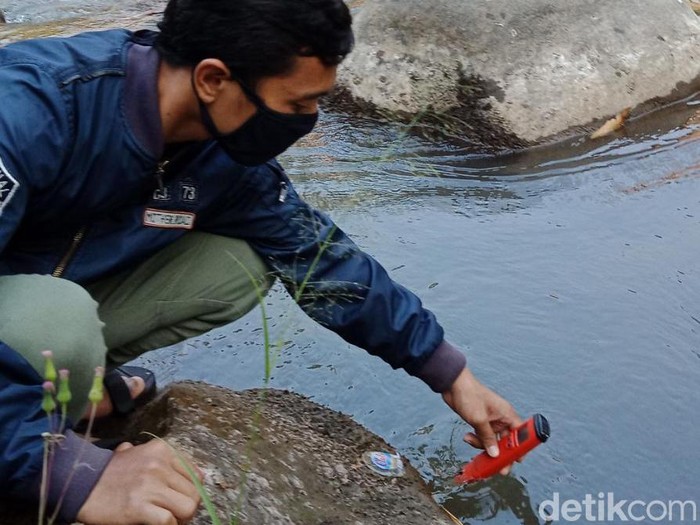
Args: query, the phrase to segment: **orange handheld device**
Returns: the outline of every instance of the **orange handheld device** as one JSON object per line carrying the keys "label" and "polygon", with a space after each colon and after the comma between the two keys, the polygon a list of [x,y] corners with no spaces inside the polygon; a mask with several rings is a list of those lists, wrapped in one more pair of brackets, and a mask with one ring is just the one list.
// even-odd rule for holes
{"label": "orange handheld device", "polygon": [[454,478],[456,483],[469,483],[490,477],[517,460],[540,444],[546,442],[550,435],[550,427],[548,422],[542,414],[537,414],[515,429],[511,430],[506,436],[502,437],[498,444],[500,455],[494,459],[485,452],[478,455],[471,461],[464,466],[460,474]]}

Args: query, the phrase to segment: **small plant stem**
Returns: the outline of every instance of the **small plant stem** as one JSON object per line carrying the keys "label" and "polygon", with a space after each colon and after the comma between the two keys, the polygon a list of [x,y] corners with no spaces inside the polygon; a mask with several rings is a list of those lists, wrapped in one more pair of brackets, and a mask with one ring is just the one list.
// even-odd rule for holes
{"label": "small plant stem", "polygon": [[86,446],[88,445],[93,425],[96,415],[97,403],[91,403],[91,409],[87,427],[83,442],[77,457],[69,474],[68,475],[54,511],[49,520],[47,525],[52,525],[57,518],[62,504],[64,500],[71,482],[77,470],[78,464],[85,451]]}
{"label": "small plant stem", "polygon": [[48,481],[48,460],[50,452],[51,442],[51,435],[44,434],[43,466],[42,471],[42,477],[40,491],[39,513],[38,518],[38,525],[43,525],[46,512]]}
{"label": "small plant stem", "polygon": [[[251,422],[251,437],[246,444],[246,451],[244,455],[245,463],[242,468],[242,473],[236,508],[230,517],[229,525],[238,525],[238,512],[242,509],[246,494],[247,478],[252,466],[252,449],[260,436],[260,429],[262,414],[262,408],[268,396],[275,350],[282,347],[281,339],[278,344],[272,344],[265,302],[265,295],[257,280],[239,259],[232,253],[228,252],[230,257],[242,268],[253,285],[261,310],[264,348],[265,352],[265,366],[264,387],[261,391]],[[324,253],[331,244],[331,240],[337,228],[333,227],[325,239],[319,243],[319,248],[301,283],[294,292],[293,299],[298,304],[310,280]],[[218,521],[212,511],[206,508],[215,525],[219,525]],[[196,479],[195,485],[200,480]]]}
{"label": "small plant stem", "polygon": [[65,430],[66,426],[67,414],[67,404],[62,404],[61,407],[61,417],[58,434],[63,434]]}
{"label": "small plant stem", "polygon": [[330,245],[331,244],[331,240],[338,226],[333,226],[326,239],[319,245],[319,249],[316,255],[304,277],[303,281],[294,294],[294,301],[298,303],[300,300],[312,274],[319,262],[323,254]]}

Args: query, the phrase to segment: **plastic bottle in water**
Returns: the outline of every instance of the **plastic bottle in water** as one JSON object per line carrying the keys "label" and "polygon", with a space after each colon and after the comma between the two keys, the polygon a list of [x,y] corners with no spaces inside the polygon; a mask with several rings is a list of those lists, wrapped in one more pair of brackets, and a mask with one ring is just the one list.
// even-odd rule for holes
{"label": "plastic bottle in water", "polygon": [[390,477],[399,477],[405,475],[405,470],[403,462],[401,458],[398,454],[392,454],[387,452],[377,451],[368,451],[363,454],[363,461],[372,471],[380,475]]}

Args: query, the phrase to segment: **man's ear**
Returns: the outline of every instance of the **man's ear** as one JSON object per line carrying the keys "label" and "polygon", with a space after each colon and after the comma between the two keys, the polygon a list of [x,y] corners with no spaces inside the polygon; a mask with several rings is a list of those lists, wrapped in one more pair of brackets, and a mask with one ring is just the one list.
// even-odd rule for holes
{"label": "man's ear", "polygon": [[193,85],[200,99],[206,104],[213,102],[225,86],[224,82],[230,79],[230,74],[229,70],[221,60],[210,58],[202,61],[196,65],[193,71]]}

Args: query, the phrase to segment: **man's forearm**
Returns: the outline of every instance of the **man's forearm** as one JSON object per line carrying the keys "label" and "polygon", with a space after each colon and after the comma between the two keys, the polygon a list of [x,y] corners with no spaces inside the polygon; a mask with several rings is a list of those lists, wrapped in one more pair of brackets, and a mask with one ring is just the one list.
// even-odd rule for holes
{"label": "man's forearm", "polygon": [[[8,346],[0,342],[0,489],[3,494],[25,500],[38,501],[42,476],[44,447],[44,433],[55,431],[50,420],[41,407],[43,393],[41,377],[25,359]],[[100,476],[111,456],[111,452],[103,450],[85,442],[69,430],[65,438],[58,441],[53,454],[49,459],[49,480],[47,497],[49,508],[55,507],[65,492],[60,516],[71,523]]]}

